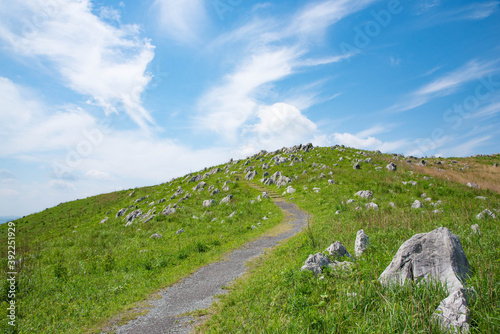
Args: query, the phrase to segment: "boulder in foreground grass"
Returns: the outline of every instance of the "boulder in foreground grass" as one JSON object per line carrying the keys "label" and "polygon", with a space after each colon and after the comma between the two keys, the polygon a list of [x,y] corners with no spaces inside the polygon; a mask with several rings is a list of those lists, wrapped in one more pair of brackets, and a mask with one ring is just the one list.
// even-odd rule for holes
{"label": "boulder in foreground grass", "polygon": [[442,227],[430,232],[418,234],[403,243],[390,264],[380,276],[379,281],[383,284],[404,284],[406,280],[414,281],[436,279],[447,289],[449,296],[443,300],[433,315],[433,319],[437,320],[446,332],[450,330],[454,332],[468,331],[470,319],[467,304],[466,291],[464,287],[465,281],[470,273],[470,267],[459,238],[446,228]]}
{"label": "boulder in foreground grass", "polygon": [[394,283],[404,284],[407,279],[412,280],[427,279],[433,277],[441,281],[443,285],[447,288],[449,292],[462,288],[465,280],[470,272],[470,267],[458,236],[454,235],[448,228],[441,227],[430,232],[418,234],[403,243],[397,252],[390,264],[381,275],[379,279],[383,284]]}

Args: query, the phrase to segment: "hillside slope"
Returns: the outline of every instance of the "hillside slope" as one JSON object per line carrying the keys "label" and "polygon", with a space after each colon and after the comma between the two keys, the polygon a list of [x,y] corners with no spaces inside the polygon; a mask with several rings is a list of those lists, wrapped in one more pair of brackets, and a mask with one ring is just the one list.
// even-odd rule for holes
{"label": "hillside slope", "polygon": [[[499,269],[500,233],[498,221],[500,178],[494,163],[500,161],[499,155],[461,159],[428,159],[424,165],[421,160],[342,147],[316,147],[303,145],[271,152],[263,151],[249,158],[213,167],[157,186],[117,192],[66,203],[16,221],[17,271],[18,332],[23,333],[81,333],[97,331],[110,319],[121,313],[123,322],[138,315],[125,311],[136,310],[141,301],[206,264],[218,260],[227,252],[262,234],[281,221],[282,213],[260,191],[277,192],[311,214],[310,228],[285,243],[258,263],[253,273],[235,284],[233,292],[227,296],[211,311],[215,314],[200,332],[365,332],[369,330],[379,332],[430,332],[429,315],[443,297],[438,287],[419,292],[417,287],[394,291],[382,288],[376,281],[402,242],[418,232],[426,232],[440,226],[446,226],[459,236],[473,270],[470,282],[478,292],[478,301],[472,306],[473,330],[480,332],[499,332]],[[369,235],[371,247],[350,275],[327,274],[321,282],[299,269],[308,255],[324,250],[332,241],[339,240],[353,253],[355,233],[362,228]],[[2,312],[6,312],[8,285],[2,272]],[[369,200],[357,198],[355,192],[369,189],[374,195]],[[496,218],[475,218],[484,208],[496,213]],[[472,234],[470,225],[480,224],[481,235]],[[413,209],[410,205],[416,200],[423,202],[423,209]],[[391,161],[397,165],[397,171],[389,171],[384,167]],[[1,225],[0,232],[2,240],[6,240],[7,226]],[[3,267],[7,266],[6,246],[2,246]],[[369,202],[377,203],[378,211],[364,206]],[[477,183],[480,188],[466,187],[467,182]],[[204,207],[203,202],[214,199],[212,206]],[[346,298],[354,293],[361,298]],[[284,192],[290,185],[295,191]],[[352,168],[357,161],[361,169]]]}

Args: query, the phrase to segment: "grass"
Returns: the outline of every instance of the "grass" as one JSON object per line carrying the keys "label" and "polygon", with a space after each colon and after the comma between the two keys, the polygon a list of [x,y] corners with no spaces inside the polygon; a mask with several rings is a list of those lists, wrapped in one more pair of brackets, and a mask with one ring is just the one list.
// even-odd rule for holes
{"label": "grass", "polygon": [[[212,307],[210,320],[196,330],[201,333],[436,333],[441,331],[431,319],[431,315],[447,293],[437,284],[407,284],[402,287],[383,287],[377,279],[387,266],[401,244],[416,233],[427,232],[441,226],[447,227],[459,237],[472,268],[469,284],[478,291],[478,297],[471,307],[472,333],[500,333],[500,269],[498,260],[500,253],[500,239],[499,218],[479,220],[474,217],[485,208],[500,209],[500,195],[492,190],[476,190],[454,181],[436,177],[423,179],[431,173],[423,174],[410,166],[387,155],[371,155],[372,163],[361,163],[361,170],[353,170],[352,165],[355,159],[367,159],[356,150],[347,149],[343,151],[317,147],[312,152],[300,154],[304,160],[291,166],[287,163],[272,167],[270,175],[279,170],[288,177],[297,178],[291,184],[297,191],[286,197],[311,214],[310,227],[261,258],[250,273],[235,283],[230,294],[221,296],[219,302]],[[370,238],[370,248],[355,264],[352,270],[347,272],[326,271],[322,280],[300,269],[308,255],[323,251],[333,242],[339,239],[354,255],[354,240],[358,229],[364,229]],[[360,190],[371,190],[375,198],[368,200],[358,199],[353,195]],[[391,158],[398,166],[398,171],[374,170],[377,165],[384,167]],[[366,210],[363,205],[370,201],[377,203],[380,210]],[[424,203],[424,209],[411,209],[411,204],[417,198]],[[477,223],[481,226],[481,235],[472,234],[470,226]],[[468,169],[467,180],[473,182],[476,177],[474,169]],[[257,170],[263,161],[250,159]],[[491,185],[497,187],[500,183],[500,178],[494,178]],[[421,195],[425,193],[433,202],[424,201]],[[417,180],[416,186],[401,182]],[[335,179],[335,185],[328,185],[327,179]],[[350,198],[356,199],[356,203],[346,204]],[[479,195],[487,197],[486,201],[475,198]],[[272,185],[268,188],[276,191],[281,190]],[[271,156],[266,156],[263,160],[267,163]],[[441,205],[433,206],[438,200],[442,201]],[[320,188],[320,192],[313,192],[314,187]],[[391,201],[395,204],[394,208],[388,205]],[[423,167],[426,172],[433,167]],[[442,213],[432,213],[437,208]],[[281,154],[290,159],[291,155]]]}
{"label": "grass", "polygon": [[[4,332],[31,333],[94,333],[109,325],[109,319],[125,321],[147,311],[142,302],[159,290],[170,285],[204,265],[221,259],[225,254],[271,229],[282,221],[282,213],[270,200],[254,201],[260,193],[244,183],[229,183],[230,190],[211,196],[207,187],[223,188],[223,183],[231,177],[221,171],[204,180],[207,184],[202,192],[191,190],[198,182],[191,183],[181,178],[162,185],[137,189],[117,192],[66,203],[16,221],[16,233],[17,259],[23,259],[17,267],[17,293],[16,300],[18,325],[15,331],[2,320],[0,327]],[[114,218],[120,209],[129,207],[127,214],[138,209],[156,211],[157,215],[149,222],[142,222],[138,219],[126,227],[125,216]],[[190,192],[193,196],[179,203],[175,213],[167,216],[159,214],[166,205],[178,203],[179,197],[169,200],[179,185],[185,190],[181,197]],[[0,318],[5,319],[8,300],[6,291],[8,287],[4,271],[2,271],[1,282]],[[204,199],[215,198],[215,204],[207,209],[201,205]],[[7,225],[1,225],[0,233],[1,240],[7,240]],[[234,196],[229,204],[218,204],[228,193]],[[7,267],[6,246],[2,246],[2,266]],[[163,236],[157,239],[150,236],[157,232]],[[148,196],[142,202],[136,200]],[[167,201],[158,203],[163,197]],[[251,225],[260,227],[252,230]],[[176,234],[182,228],[184,233]],[[270,219],[261,220],[265,215]],[[107,221],[100,223],[107,216]]]}

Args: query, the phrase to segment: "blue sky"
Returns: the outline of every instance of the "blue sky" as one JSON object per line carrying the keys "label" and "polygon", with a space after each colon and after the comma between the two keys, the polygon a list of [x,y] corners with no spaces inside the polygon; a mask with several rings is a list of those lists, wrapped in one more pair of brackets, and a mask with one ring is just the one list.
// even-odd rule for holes
{"label": "blue sky", "polygon": [[247,156],[263,149],[271,150],[306,142],[322,145],[342,144],[359,148],[421,156],[461,156],[498,153],[500,125],[500,1],[390,0],[271,1],[221,0],[90,1],[86,0],[18,0],[0,2],[0,215],[25,215],[66,201],[106,192],[159,183],[204,167]]}

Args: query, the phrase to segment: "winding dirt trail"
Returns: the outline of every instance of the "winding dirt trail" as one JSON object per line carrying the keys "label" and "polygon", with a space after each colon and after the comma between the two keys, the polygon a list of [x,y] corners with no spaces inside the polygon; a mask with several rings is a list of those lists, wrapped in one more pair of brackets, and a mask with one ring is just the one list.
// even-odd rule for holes
{"label": "winding dirt trail", "polygon": [[[291,237],[303,229],[307,224],[307,215],[294,204],[283,201],[272,196],[273,202],[286,214],[287,230],[274,236],[264,235],[255,240],[232,252],[222,261],[207,265],[188,277],[161,292],[161,298],[152,302],[153,306],[148,313],[116,329],[116,334],[153,334],[176,333],[188,333],[193,329],[192,317],[179,315],[199,309],[204,309],[210,306],[216,296],[227,292],[223,287],[243,274],[246,270],[245,262],[262,254],[266,248],[274,247],[281,241]],[[248,184],[256,188],[261,188],[252,184]]]}

